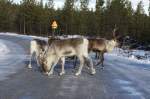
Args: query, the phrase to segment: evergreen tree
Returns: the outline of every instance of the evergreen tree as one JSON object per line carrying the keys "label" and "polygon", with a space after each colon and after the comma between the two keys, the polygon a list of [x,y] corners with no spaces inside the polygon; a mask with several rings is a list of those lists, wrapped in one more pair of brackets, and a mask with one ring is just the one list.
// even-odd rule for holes
{"label": "evergreen tree", "polygon": [[96,34],[95,32],[96,35],[101,35],[102,37],[102,31],[104,22],[103,24],[102,20],[103,22],[103,15],[102,17],[103,13],[103,10],[104,0],[96,0],[96,4],[95,9],[96,7],[95,15],[95,19],[94,17],[95,21],[95,30]]}
{"label": "evergreen tree", "polygon": [[48,0],[47,7],[51,9],[53,9],[54,5],[54,1],[52,0]]}
{"label": "evergreen tree", "polygon": [[80,18],[80,22],[78,23],[80,23],[79,34],[84,34],[85,35],[90,34],[88,32],[88,28],[87,24],[89,20],[88,19],[88,15],[89,9],[88,11],[89,0],[80,0],[80,16],[79,14]]}
{"label": "evergreen tree", "polygon": [[126,21],[128,22],[127,25],[127,32],[123,35],[133,35],[131,34],[135,32],[134,31],[133,28],[135,27],[133,27],[135,23],[134,24],[133,11],[134,13],[132,6],[131,1],[127,0],[126,3],[126,7],[125,5],[127,12],[127,17]]}
{"label": "evergreen tree", "polygon": [[60,21],[63,23],[60,23],[64,26],[62,28],[66,31],[63,31],[67,34],[73,34],[73,23],[74,9],[74,5],[75,1],[73,0],[66,0],[64,6],[62,16],[62,20],[64,21]]}
{"label": "evergreen tree", "polygon": [[112,0],[106,0],[106,8],[108,9],[110,7],[111,3]]}
{"label": "evergreen tree", "polygon": [[14,15],[14,10],[16,9],[13,9],[12,0],[0,0],[0,31],[10,31],[11,30],[13,25],[14,25],[15,16]]}
{"label": "evergreen tree", "polygon": [[101,11],[104,4],[104,0],[96,0],[96,11]]}
{"label": "evergreen tree", "polygon": [[88,10],[89,0],[80,0],[81,6],[80,7],[82,11],[87,11]]}
{"label": "evergreen tree", "polygon": [[45,12],[44,16],[43,14],[45,26],[45,31],[44,32],[48,34],[46,35],[52,34],[52,32],[51,25],[54,19],[55,19],[55,15],[54,4],[53,0],[48,0],[48,1],[45,6],[45,10],[44,8]]}
{"label": "evergreen tree", "polygon": [[106,33],[106,36],[109,36],[113,34],[110,34],[113,29],[115,25],[119,28],[119,32],[121,36],[122,35],[126,33],[127,31],[128,33],[128,25],[129,21],[128,18],[127,3],[128,0],[112,0],[112,1],[109,7],[107,9],[106,7],[105,14],[105,18],[104,16],[105,20],[104,18],[105,24],[105,28],[104,32]]}
{"label": "evergreen tree", "polygon": [[135,19],[135,29],[134,36],[138,38],[140,40],[141,37],[144,29],[145,23],[144,18],[145,20],[144,10],[143,3],[144,2],[140,1],[137,6],[137,8],[134,15]]}
{"label": "evergreen tree", "polygon": [[36,12],[37,2],[34,0],[23,0],[21,3],[21,5],[19,11],[19,15],[18,15],[20,18],[20,22],[18,22],[22,25],[20,25],[21,31],[19,31],[24,33],[24,34],[28,33],[26,34],[32,34],[36,32],[34,31],[33,30],[33,29],[35,25],[33,24],[36,24],[34,20],[37,20],[35,18],[39,17],[38,16],[37,14],[36,16]]}
{"label": "evergreen tree", "polygon": [[149,16],[150,18],[150,0],[149,1],[149,9],[148,7]]}
{"label": "evergreen tree", "polygon": [[[91,9],[90,10],[88,6],[89,4],[89,0],[66,0],[64,5],[62,9],[54,9],[54,5],[53,0],[48,0],[45,5],[43,2],[45,0],[23,0],[19,3],[21,4],[16,4],[11,0],[0,0],[0,31],[9,31],[22,33],[27,34],[38,35],[47,36],[49,32],[50,33],[52,32],[51,27],[53,20],[56,20],[58,23],[58,28],[57,32],[59,30],[61,34],[79,34],[95,36],[103,36],[107,38],[112,38],[111,35],[112,35],[112,31],[115,25],[119,28],[119,35],[129,35],[137,38],[142,41],[149,41],[150,43],[150,28],[149,30],[150,22],[150,0],[149,3],[148,16],[145,12],[143,4],[141,0],[138,5],[136,10],[133,10],[130,0],[100,0],[96,0],[96,3],[95,10]],[[80,4],[80,8],[79,5],[75,7],[76,3]]]}
{"label": "evergreen tree", "polygon": [[137,6],[137,8],[135,14],[140,14],[138,15],[143,14],[145,13],[144,10],[143,2],[141,1],[140,1]]}

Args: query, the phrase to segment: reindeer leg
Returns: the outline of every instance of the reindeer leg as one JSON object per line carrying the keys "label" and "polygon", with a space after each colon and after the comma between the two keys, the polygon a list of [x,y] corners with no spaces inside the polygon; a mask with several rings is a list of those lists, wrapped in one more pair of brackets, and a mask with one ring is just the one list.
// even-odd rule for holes
{"label": "reindeer leg", "polygon": [[75,75],[77,76],[80,75],[84,64],[84,57],[82,56],[80,56],[78,57],[80,61],[80,65],[78,70]]}
{"label": "reindeer leg", "polygon": [[61,58],[61,60],[62,64],[61,62],[62,67],[62,71],[60,72],[60,76],[61,75],[65,74],[64,63],[65,65],[65,57]]}
{"label": "reindeer leg", "polygon": [[102,51],[101,58],[101,63],[102,67],[100,68],[104,69],[104,63],[103,65],[104,59],[104,53]]}
{"label": "reindeer leg", "polygon": [[76,68],[77,62],[77,58],[78,57],[74,56],[74,68]]}
{"label": "reindeer leg", "polygon": [[31,63],[32,65],[32,55],[30,55],[30,59],[28,67],[30,70],[32,68]]}
{"label": "reindeer leg", "polygon": [[99,52],[99,60],[95,66],[97,66],[102,63],[102,52]]}
{"label": "reindeer leg", "polygon": [[36,56],[36,58],[37,66],[40,67],[39,58],[39,56]]}
{"label": "reindeer leg", "polygon": [[54,68],[58,62],[59,60],[59,58],[56,58],[56,59],[50,70],[50,72],[46,75],[51,76],[49,75],[53,74]]}
{"label": "reindeer leg", "polygon": [[91,73],[93,76],[96,72],[95,69],[93,65],[92,59],[88,57],[85,57],[87,63],[88,62],[87,64],[89,68],[90,66],[91,68]]}
{"label": "reindeer leg", "polygon": [[97,59],[97,52],[95,52],[95,59]]}
{"label": "reindeer leg", "polygon": [[28,67],[30,70],[32,67],[32,58],[35,52],[35,51],[30,44],[30,59]]}

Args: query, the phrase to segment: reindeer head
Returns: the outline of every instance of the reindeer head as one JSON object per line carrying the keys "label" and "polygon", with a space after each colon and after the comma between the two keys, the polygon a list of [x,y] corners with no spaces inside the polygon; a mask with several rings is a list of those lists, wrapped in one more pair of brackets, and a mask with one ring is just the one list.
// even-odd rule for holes
{"label": "reindeer head", "polygon": [[40,59],[40,63],[42,67],[42,69],[46,75],[51,69],[51,68],[54,64],[57,58],[57,56],[55,52],[53,47],[51,47],[53,46],[49,47],[48,51],[44,54],[46,55],[41,54]]}
{"label": "reindeer head", "polygon": [[41,51],[38,58],[39,60],[39,62],[41,66],[43,72],[47,72],[47,65],[46,67],[47,62],[45,57]]}

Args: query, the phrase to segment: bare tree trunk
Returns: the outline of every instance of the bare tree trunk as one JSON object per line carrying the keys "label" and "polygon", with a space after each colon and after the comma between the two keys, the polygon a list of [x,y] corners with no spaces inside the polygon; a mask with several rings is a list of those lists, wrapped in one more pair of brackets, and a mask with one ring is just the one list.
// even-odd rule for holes
{"label": "bare tree trunk", "polygon": [[40,34],[39,34],[41,37],[41,23],[40,26]]}
{"label": "bare tree trunk", "polygon": [[23,25],[24,23],[23,31],[24,29],[23,33],[26,34],[26,30],[25,21],[25,17],[24,20]]}
{"label": "bare tree trunk", "polygon": [[19,27],[19,32],[21,33],[22,32],[21,29],[21,21]]}

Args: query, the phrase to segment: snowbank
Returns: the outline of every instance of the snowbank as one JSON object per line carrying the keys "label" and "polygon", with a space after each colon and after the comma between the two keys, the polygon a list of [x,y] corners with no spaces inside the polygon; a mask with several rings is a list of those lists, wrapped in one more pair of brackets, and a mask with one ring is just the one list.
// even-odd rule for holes
{"label": "snowbank", "polygon": [[[43,37],[30,35],[25,35],[14,33],[8,33],[10,32],[2,33],[1,31],[0,35],[6,35],[10,36],[21,37],[26,39],[30,39],[30,40],[35,38],[40,39],[47,40],[48,38],[47,37]],[[80,35],[64,35],[62,36],[57,36],[58,38],[63,39],[67,38],[71,38],[84,37]]]}
{"label": "snowbank", "polygon": [[10,32],[2,33],[1,31],[0,35],[6,35],[11,36],[20,37],[25,39],[29,39],[30,40],[35,38],[47,40],[47,38],[46,37],[42,37],[30,35],[23,35],[15,33],[8,33]]}
{"label": "snowbank", "polygon": [[10,51],[6,45],[5,46],[4,40],[0,40],[0,56],[3,56],[9,53]]}
{"label": "snowbank", "polygon": [[142,64],[150,64],[150,51],[138,50],[124,50],[117,48],[115,48],[112,53],[106,53],[105,55],[106,57],[110,57],[110,56],[115,58],[115,57],[121,60],[131,61],[134,62]]}

